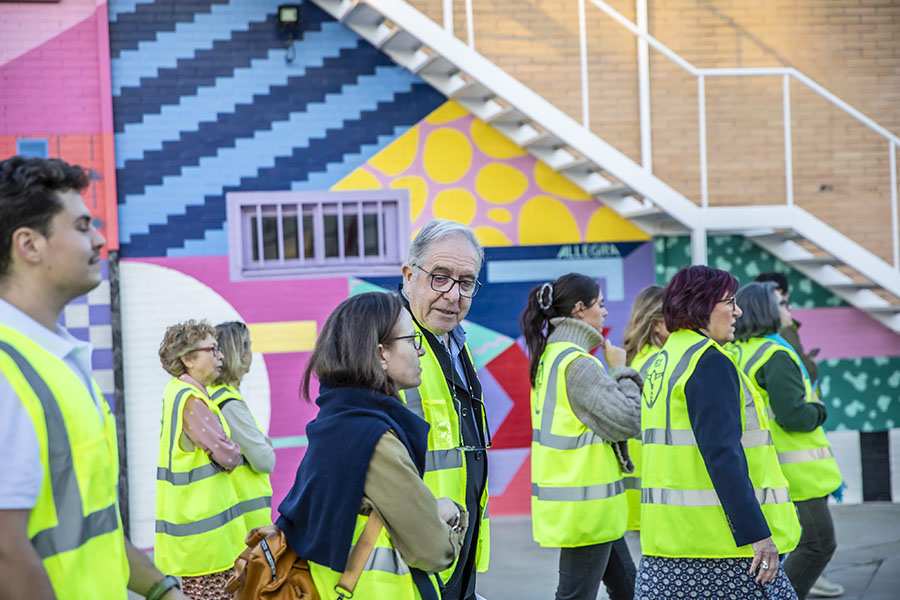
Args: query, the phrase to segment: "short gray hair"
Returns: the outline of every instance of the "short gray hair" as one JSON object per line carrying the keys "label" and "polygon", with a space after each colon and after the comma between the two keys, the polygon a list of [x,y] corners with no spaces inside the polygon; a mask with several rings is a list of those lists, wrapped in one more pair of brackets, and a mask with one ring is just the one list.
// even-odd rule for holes
{"label": "short gray hair", "polygon": [[735,321],[735,340],[743,341],[777,332],[781,326],[781,319],[779,305],[780,298],[776,292],[777,286],[774,281],[750,283],[739,289],[735,296],[736,301],[742,312],[742,316]]}
{"label": "short gray hair", "polygon": [[478,261],[477,270],[480,271],[484,258],[484,250],[473,230],[467,226],[454,221],[443,219],[433,219],[423,227],[413,241],[409,249],[408,264],[413,265],[422,265],[426,258],[430,248],[434,243],[453,236],[460,237],[470,242],[477,254]]}

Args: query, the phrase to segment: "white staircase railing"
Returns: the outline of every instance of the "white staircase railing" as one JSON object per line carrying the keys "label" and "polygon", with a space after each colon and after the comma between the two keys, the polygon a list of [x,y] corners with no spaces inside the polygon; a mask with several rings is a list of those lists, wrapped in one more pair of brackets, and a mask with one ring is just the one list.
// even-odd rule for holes
{"label": "white staircase railing", "polygon": [[[630,22],[601,0],[589,0],[636,36],[698,78],[699,137],[701,142],[701,200],[699,206],[653,174],[650,164],[638,164],[473,49],[471,1],[467,5],[468,45],[402,0],[312,0],[392,58],[398,64],[405,66],[445,94],[613,209],[655,233],[674,230],[691,231],[694,262],[706,262],[706,232],[741,232],[852,304],[868,312],[894,330],[900,332],[900,304],[890,303],[871,290],[881,288],[900,298],[900,274],[897,255],[896,149],[900,142],[896,136],[794,69],[702,69],[695,67]],[[891,160],[891,194],[895,256],[894,267],[793,203],[789,82],[793,78],[887,139]],[[706,193],[705,118],[704,88],[706,77],[763,75],[782,77],[785,115],[786,203],[772,206],[709,206]],[[793,240],[798,237],[772,231],[777,228],[791,229],[832,256],[815,256]],[[866,282],[856,281],[835,267],[846,265],[868,278]],[[589,91],[583,87],[582,101],[589,103]],[[452,11],[445,10],[444,17],[452,23]],[[587,33],[582,25],[582,48]]]}

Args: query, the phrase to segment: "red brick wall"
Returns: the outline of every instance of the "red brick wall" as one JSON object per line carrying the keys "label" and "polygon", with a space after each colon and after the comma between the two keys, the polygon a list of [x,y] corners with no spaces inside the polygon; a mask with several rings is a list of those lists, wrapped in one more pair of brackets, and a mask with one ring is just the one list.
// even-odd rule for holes
{"label": "red brick wall", "polygon": [[[650,33],[697,67],[794,67],[894,133],[900,135],[900,0],[666,0],[647,0]],[[795,202],[887,260],[891,257],[888,142],[797,82],[791,82],[791,98]],[[706,79],[709,203],[715,205],[784,203],[785,179],[781,79],[774,77]],[[576,0],[536,0],[526,3],[502,0],[474,1],[476,49],[573,117],[582,119],[577,4]],[[640,160],[635,38],[587,1],[588,55],[591,96],[591,129],[634,160]],[[651,99],[654,173],[699,204],[700,198],[697,81],[656,51],[651,50]],[[412,0],[413,4],[440,24],[442,12],[440,0]],[[455,33],[465,40],[464,1],[455,0]],[[634,22],[635,0],[610,0],[611,5]]]}

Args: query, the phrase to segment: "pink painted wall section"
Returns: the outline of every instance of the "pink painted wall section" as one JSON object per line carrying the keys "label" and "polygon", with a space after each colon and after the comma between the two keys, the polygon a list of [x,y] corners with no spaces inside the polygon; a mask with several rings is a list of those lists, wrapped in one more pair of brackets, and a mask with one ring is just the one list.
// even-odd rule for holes
{"label": "pink painted wall section", "polygon": [[850,307],[833,308],[791,309],[795,319],[802,323],[799,333],[805,349],[820,348],[818,360],[827,359],[864,358],[900,355],[900,336],[860,310]]}
{"label": "pink painted wall section", "polygon": [[[71,26],[0,66],[0,135],[37,136],[112,132],[110,73],[106,4],[104,3]],[[0,39],[11,33],[18,34],[19,30],[9,31],[12,26],[4,19],[17,17],[7,4],[0,4]],[[45,19],[54,23],[54,10],[61,5],[47,4],[43,5],[21,5],[32,11],[34,6],[42,7]],[[39,24],[19,24],[19,26],[41,28]]]}
{"label": "pink painted wall section", "polygon": [[106,13],[106,0],[63,0],[58,3],[49,4],[33,3],[8,3],[0,4],[0,66],[37,47],[94,14],[100,7]]}

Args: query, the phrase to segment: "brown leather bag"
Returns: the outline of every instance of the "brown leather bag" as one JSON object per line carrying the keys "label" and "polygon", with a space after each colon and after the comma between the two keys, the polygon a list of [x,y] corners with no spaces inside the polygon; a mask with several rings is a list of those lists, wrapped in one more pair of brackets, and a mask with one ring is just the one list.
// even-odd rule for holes
{"label": "brown leather bag", "polygon": [[[235,600],[322,600],[312,578],[307,560],[299,557],[289,546],[283,532],[275,524],[251,529],[245,541],[248,547],[236,558],[232,576],[226,584],[226,591],[233,593]],[[350,594],[340,595],[338,591],[325,590],[329,597],[334,593],[339,598],[350,598],[383,524],[380,519],[373,511],[348,558],[347,569],[341,576],[338,586]]]}

